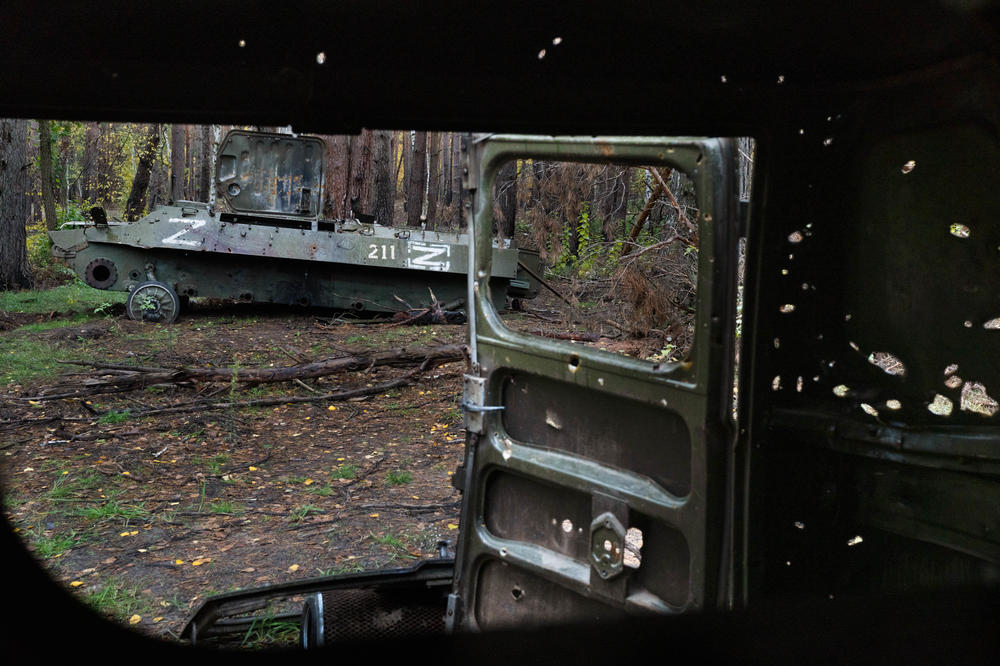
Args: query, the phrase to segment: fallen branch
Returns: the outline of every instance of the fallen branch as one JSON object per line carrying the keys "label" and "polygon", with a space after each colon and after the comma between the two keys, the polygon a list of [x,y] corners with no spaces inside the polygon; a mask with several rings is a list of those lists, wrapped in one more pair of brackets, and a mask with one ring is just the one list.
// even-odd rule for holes
{"label": "fallen branch", "polygon": [[[39,401],[134,390],[157,384],[190,385],[194,383],[235,382],[251,384],[300,380],[374,368],[378,366],[399,367],[421,366],[426,368],[461,360],[465,357],[465,345],[452,344],[434,347],[390,350],[371,353],[361,353],[292,366],[273,368],[143,368],[127,374],[117,374],[88,378],[79,383],[57,386],[28,399]],[[126,366],[119,364],[105,364],[86,361],[64,361],[64,363],[90,366],[100,371],[108,369],[119,370]]]}

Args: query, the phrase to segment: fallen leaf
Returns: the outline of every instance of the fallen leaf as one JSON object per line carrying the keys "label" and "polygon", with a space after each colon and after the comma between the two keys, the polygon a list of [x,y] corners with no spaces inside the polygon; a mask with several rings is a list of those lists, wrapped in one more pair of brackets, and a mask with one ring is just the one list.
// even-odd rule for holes
{"label": "fallen leaf", "polygon": [[185,564],[185,561],[181,559],[176,559],[173,563],[177,565],[181,565]]}
{"label": "fallen leaf", "polygon": [[241,572],[246,573],[251,573],[255,571],[255,567],[247,567],[245,568],[240,570]]}
{"label": "fallen leaf", "polygon": [[201,558],[195,560],[191,562],[192,566],[199,566],[206,563],[211,562],[211,558]]}
{"label": "fallen leaf", "polygon": [[250,466],[249,465],[248,470],[252,472],[254,471],[258,471],[258,468],[254,466]]}
{"label": "fallen leaf", "polygon": [[373,514],[369,514],[369,517],[374,518],[378,518],[380,514],[376,513],[371,513]]}
{"label": "fallen leaf", "polygon": [[457,529],[458,527],[458,525],[457,524],[449,523],[447,525],[448,529],[453,530]]}
{"label": "fallen leaf", "polygon": [[164,618],[161,616],[157,617],[154,617],[152,621],[154,624],[157,623],[161,622]]}
{"label": "fallen leaf", "polygon": [[86,584],[81,581],[74,581],[70,583],[70,586],[74,588],[84,586],[82,585]]}
{"label": "fallen leaf", "polygon": [[314,481],[314,480],[310,478],[306,478],[304,482],[304,485],[310,485],[315,482]]}
{"label": "fallen leaf", "polygon": [[287,569],[291,572],[294,572],[298,570],[301,566],[297,564],[293,564]]}
{"label": "fallen leaf", "polygon": [[137,614],[133,614],[129,619],[129,624],[134,625],[139,623],[142,619],[140,615]]}

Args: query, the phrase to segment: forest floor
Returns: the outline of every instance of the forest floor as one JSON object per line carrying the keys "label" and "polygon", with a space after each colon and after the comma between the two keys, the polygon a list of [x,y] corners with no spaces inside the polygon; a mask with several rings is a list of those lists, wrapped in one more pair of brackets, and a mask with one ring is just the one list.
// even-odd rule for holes
{"label": "forest floor", "polygon": [[[292,403],[284,399],[380,385],[409,371],[381,366],[293,383],[244,384],[236,380],[183,386],[150,386],[129,391],[53,399],[38,398],[95,374],[87,362],[140,366],[242,369],[283,367],[350,354],[465,342],[466,325],[405,326],[331,319],[331,314],[262,306],[193,303],[172,326],[127,320],[119,301],[92,301],[117,296],[80,286],[50,306],[45,292],[22,292],[31,312],[0,310],[0,482],[6,519],[48,574],[102,614],[149,636],[178,641],[186,621],[207,597],[224,592],[339,573],[403,567],[440,556],[439,542],[448,541],[448,555],[454,554],[462,495],[450,483],[465,450],[460,403],[464,360],[445,364],[417,376],[411,383],[354,400]],[[541,296],[523,312],[503,315],[509,326],[542,335],[570,331],[557,299]],[[288,645],[297,639],[297,626],[287,622],[263,622],[236,641],[246,647]],[[275,404],[143,415],[145,411],[209,396],[219,403],[274,399]],[[601,338],[596,344],[614,351],[648,356],[658,345]]]}
{"label": "forest floor", "polygon": [[[67,321],[63,316],[5,314],[8,330],[1,334],[5,388],[0,401],[0,481],[6,518],[48,573],[107,616],[152,636],[177,639],[189,614],[207,597],[222,592],[337,573],[406,566],[439,555],[438,541],[448,540],[453,555],[461,498],[450,482],[464,449],[460,395],[464,361],[442,365],[404,386],[358,400],[195,411],[191,413],[138,416],[142,410],[193,399],[196,389],[160,387],[52,401],[27,399],[87,368],[57,364],[68,359],[144,365],[243,368],[296,365],[288,355],[313,360],[372,350],[463,342],[466,326],[331,325],[313,314],[236,307],[196,308],[173,325],[142,324],[118,314]],[[229,383],[199,387],[225,401],[312,394],[296,383],[248,385]],[[377,385],[406,371],[382,367],[306,381],[318,392]],[[254,646],[288,640],[292,626],[263,627],[241,641]]]}

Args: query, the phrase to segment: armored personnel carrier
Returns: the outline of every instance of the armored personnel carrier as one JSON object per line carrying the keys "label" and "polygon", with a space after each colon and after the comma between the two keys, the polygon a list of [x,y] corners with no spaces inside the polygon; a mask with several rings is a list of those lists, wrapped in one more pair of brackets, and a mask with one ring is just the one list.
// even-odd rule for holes
{"label": "armored personnel carrier", "polygon": [[[393,312],[429,304],[433,297],[446,307],[461,307],[467,295],[468,235],[460,231],[441,232],[407,227],[395,228],[356,219],[322,219],[325,144],[319,138],[233,130],[220,142],[215,173],[217,205],[180,200],[158,207],[134,223],[109,221],[99,208],[90,223],[77,223],[73,228],[50,232],[53,253],[93,288],[129,292],[125,309],[130,319],[172,323],[190,296],[264,303],[311,306],[370,312]],[[499,307],[509,299],[531,298],[538,294],[532,274],[538,265],[538,253],[505,241],[493,243],[491,297]]]}

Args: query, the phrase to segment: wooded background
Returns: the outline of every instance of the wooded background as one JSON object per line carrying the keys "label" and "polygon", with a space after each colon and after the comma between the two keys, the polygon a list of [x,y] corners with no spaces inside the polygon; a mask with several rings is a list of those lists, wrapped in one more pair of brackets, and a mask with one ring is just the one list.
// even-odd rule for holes
{"label": "wooded background", "polygon": [[[538,249],[550,276],[610,285],[630,303],[629,313],[635,332],[662,328],[666,319],[678,320],[678,311],[689,312],[693,304],[698,248],[696,195],[689,178],[669,168],[515,160],[501,167],[494,194],[495,234]],[[33,267],[45,266],[48,247],[47,231],[70,221],[87,219],[91,206],[103,206],[111,217],[134,221],[159,204],[182,199],[214,203],[212,170],[218,142],[232,126],[0,119],[0,290],[31,288]],[[341,219],[371,214],[381,225],[451,229],[462,225],[461,134],[404,130],[363,130],[359,135],[327,135],[323,217]],[[740,138],[741,194],[748,199],[754,143]],[[587,285],[572,284],[571,301],[587,301]],[[289,128],[244,126],[240,128],[291,133]]]}

